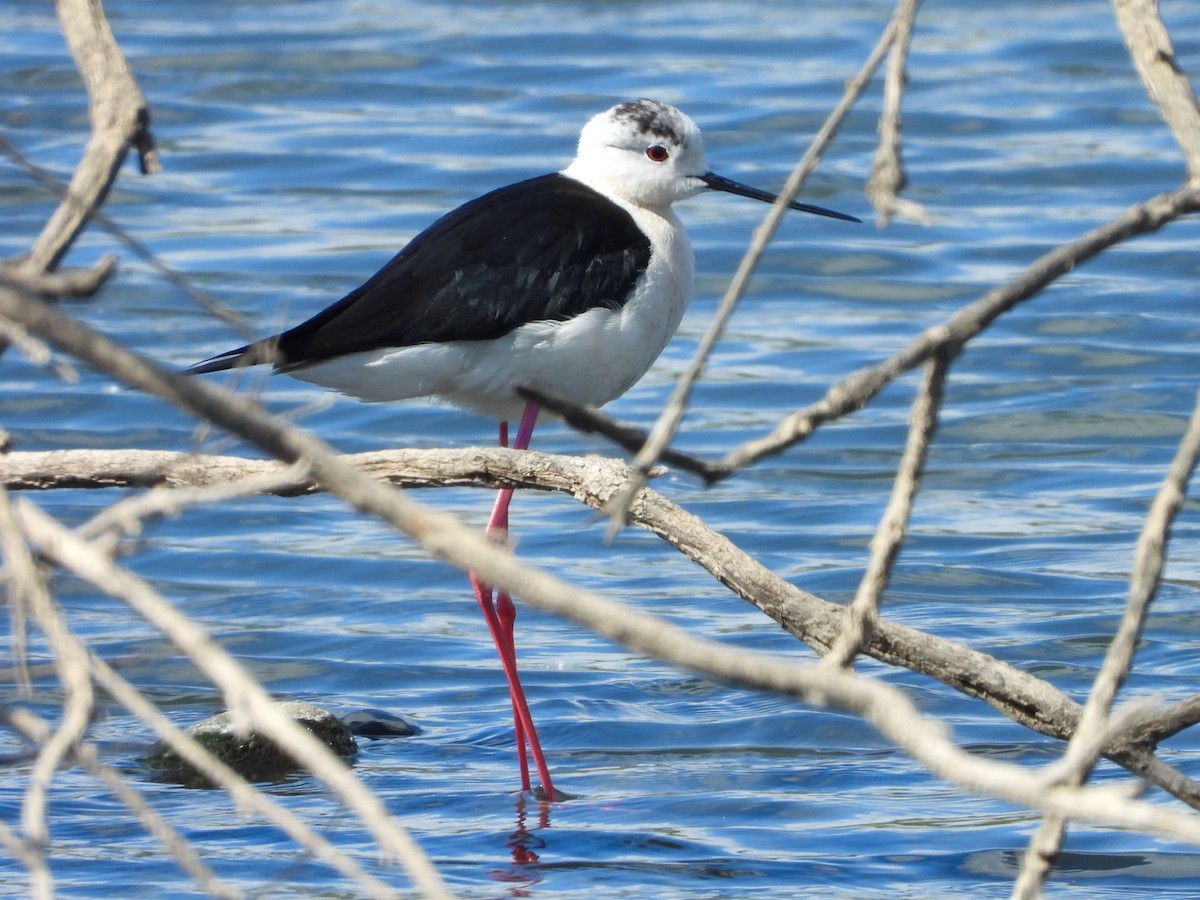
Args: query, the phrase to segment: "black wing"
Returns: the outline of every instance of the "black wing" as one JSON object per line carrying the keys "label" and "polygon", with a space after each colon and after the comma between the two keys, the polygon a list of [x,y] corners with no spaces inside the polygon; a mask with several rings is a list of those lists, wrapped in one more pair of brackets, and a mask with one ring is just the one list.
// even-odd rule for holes
{"label": "black wing", "polygon": [[188,370],[199,373],[270,361],[282,370],[354,352],[432,342],[494,339],[530,321],[563,321],[595,307],[620,308],[650,261],[650,242],[628,213],[579,181],[553,173],[502,188],[456,208],[420,234],[363,285],[307,321],[279,335],[218,356]]}

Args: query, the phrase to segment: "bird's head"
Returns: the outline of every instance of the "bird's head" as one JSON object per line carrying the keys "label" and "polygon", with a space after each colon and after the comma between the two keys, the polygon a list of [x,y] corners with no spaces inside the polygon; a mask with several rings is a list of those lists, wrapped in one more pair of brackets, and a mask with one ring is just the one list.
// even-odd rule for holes
{"label": "bird's head", "polygon": [[[674,203],[707,190],[726,192],[770,203],[777,199],[775,195],[737,182],[711,172],[707,167],[700,130],[692,119],[674,107],[654,100],[642,99],[619,104],[593,117],[582,130],[575,159],[564,173],[617,200],[661,212]],[[814,214],[858,222],[857,218],[814,205],[792,202],[789,208]]]}
{"label": "bird's head", "polygon": [[693,196],[707,187],[701,177],[707,173],[700,130],[692,119],[673,107],[657,101],[644,99],[620,104],[593,117],[581,131],[576,158],[566,172],[608,195],[632,204],[652,209],[662,209],[677,201]]}

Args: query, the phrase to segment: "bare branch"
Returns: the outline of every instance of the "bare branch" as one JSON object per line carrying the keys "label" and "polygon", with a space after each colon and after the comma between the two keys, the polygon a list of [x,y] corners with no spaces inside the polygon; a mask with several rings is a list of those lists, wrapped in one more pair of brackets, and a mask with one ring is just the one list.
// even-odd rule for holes
{"label": "bare branch", "polygon": [[72,754],[84,737],[94,709],[92,686],[80,645],[36,570],[36,563],[22,531],[14,520],[7,492],[0,489],[0,543],[3,547],[7,569],[14,573],[13,583],[24,593],[24,607],[45,635],[53,654],[59,682],[63,692],[62,716],[57,729],[42,742],[29,775],[29,785],[22,803],[21,823],[25,839],[36,846],[44,846],[48,839],[46,816],[46,800],[54,775],[64,760]]}
{"label": "bare branch", "polygon": [[739,301],[747,289],[751,277],[787,210],[787,204],[795,198],[808,175],[816,168],[825,149],[832,141],[841,123],[866,86],[898,31],[894,15],[879,41],[858,73],[848,81],[842,97],[831,112],[785,184],[778,199],[765,216],[728,287],[687,369],[678,379],[676,386],[633,462],[634,474],[626,488],[616,496],[607,512],[610,517],[610,536],[624,524],[632,500],[647,481],[651,469],[674,437],[685,414],[692,392]]}
{"label": "bare branch", "polygon": [[846,610],[846,627],[822,662],[833,667],[849,666],[865,644],[876,623],[879,605],[893,565],[902,545],[930,445],[937,426],[937,416],[949,362],[945,357],[936,356],[927,363],[926,375],[913,405],[906,445],[894,482],[891,498],[870,544],[870,559],[854,599]]}
{"label": "bare branch", "polygon": [[1185,187],[1133,206],[1116,219],[1044,254],[1015,279],[988,292],[953,315],[947,322],[925,330],[911,344],[880,364],[853,373],[830,388],[819,402],[786,418],[768,436],[747,442],[727,453],[719,466],[731,473],[806,440],[819,426],[861,408],[893,380],[941,352],[956,355],[965,343],[988,327],[995,319],[1100,252],[1133,236],[1153,232],[1185,214],[1200,210],[1200,188]]}
{"label": "bare branch", "polygon": [[[167,265],[145,244],[119,225],[97,207],[92,213],[89,221],[108,233],[164,280],[187,296],[198,306],[227,324],[238,334],[252,340],[257,335],[247,325],[242,317],[208,292],[194,285],[178,271]],[[69,188],[61,183],[53,174],[27,157],[4,135],[0,133],[0,149],[32,177],[57,194],[65,204],[69,201]],[[31,272],[35,283],[27,289],[35,293],[41,292],[36,281],[38,274],[25,263],[22,270]],[[17,265],[5,264],[4,270],[10,273]],[[9,287],[14,286],[10,278]]]}
{"label": "bare branch", "polygon": [[[1075,786],[1083,784],[1099,756],[1109,727],[1109,711],[1116,695],[1132,668],[1133,658],[1150,605],[1161,578],[1170,526],[1186,498],[1186,488],[1200,453],[1200,398],[1199,394],[1196,407],[1162,486],[1156,495],[1144,522],[1135,550],[1129,597],[1123,616],[1096,677],[1076,730],[1068,744],[1060,764],[1064,772],[1059,783]],[[1014,891],[1014,897],[1032,900],[1037,897],[1065,836],[1067,821],[1066,816],[1052,815],[1045,818],[1030,841]]]}
{"label": "bare branch", "polygon": [[[1040,733],[1066,740],[1074,730],[1081,707],[1048,683],[963,644],[928,635],[883,619],[877,623],[862,651],[886,663],[910,669],[984,701],[1013,720]],[[631,511],[632,522],[657,534],[736,593],[821,653],[828,653],[844,628],[844,608],[807,593],[776,575],[695,516],[648,488],[638,498]],[[462,450],[388,451],[344,457],[357,467],[398,484],[503,485],[564,492],[599,510],[628,479],[628,468],[614,460],[554,456],[534,451],[517,452],[491,448]],[[101,484],[113,485],[113,474],[126,469],[133,483],[140,477],[187,491],[185,477],[196,477],[195,485],[212,485],[214,478],[242,477],[266,483],[285,470],[277,463],[228,457],[200,457],[151,451],[59,451],[49,454],[15,454],[0,457],[0,477],[21,479],[22,459],[36,460],[31,469],[55,468],[58,484],[71,485],[92,466],[102,474]],[[1151,752],[1156,740],[1200,720],[1200,704],[1173,711],[1169,719],[1148,715],[1137,719],[1137,730],[1105,747],[1110,758],[1200,809],[1200,787],[1173,768],[1155,759]],[[101,522],[124,522],[129,516],[115,512],[83,527],[88,534],[99,533]],[[312,488],[312,484],[280,485],[280,493]],[[140,501],[129,500],[133,514]],[[54,459],[52,467],[36,461]]]}
{"label": "bare branch", "polygon": [[290,754],[316,777],[334,790],[372,833],[385,854],[402,862],[416,885],[428,896],[446,897],[450,895],[435,868],[399,823],[394,820],[373,793],[366,789],[349,768],[310,733],[277,708],[270,697],[231,655],[210,638],[206,631],[188,619],[140,579],[116,565],[96,549],[26,501],[21,501],[15,510],[23,528],[42,555],[126,603],[167,635],[224,693],[228,708],[236,715],[243,715],[276,744],[287,747]]}
{"label": "bare branch", "polygon": [[1134,552],[1134,565],[1130,583],[1130,595],[1121,621],[1094,682],[1074,739],[1067,749],[1064,760],[1080,769],[1087,767],[1087,753],[1080,755],[1073,745],[1100,731],[1118,691],[1130,672],[1134,655],[1151,602],[1157,590],[1165,563],[1165,550],[1172,522],[1185,501],[1187,484],[1195,468],[1200,450],[1200,394],[1198,402],[1164,481],[1150,507]]}
{"label": "bare branch", "polygon": [[1189,180],[1194,183],[1200,180],[1200,108],[1187,75],[1178,65],[1168,32],[1159,15],[1157,0],[1112,0],[1116,18],[1135,66],[1150,96],[1158,106],[1181,149],[1189,172]]}
{"label": "bare branch", "polygon": [[0,263],[0,283],[22,291],[54,297],[80,298],[93,296],[116,269],[117,261],[115,255],[104,255],[92,268],[61,270],[57,272],[40,272],[21,266]]}
{"label": "bare branch", "polygon": [[[182,869],[194,879],[199,887],[211,896],[223,898],[234,898],[242,896],[241,892],[224,883],[201,859],[189,842],[143,798],[141,794],[131,787],[120,772],[101,763],[93,747],[85,743],[75,747],[72,757],[101,782],[136,815],[146,830],[156,838],[180,865]],[[17,726],[32,741],[43,744],[51,738],[51,731],[47,723],[29,710],[22,710],[16,721]],[[82,654],[87,654],[80,644],[77,649]]]}
{"label": "bare branch", "polygon": [[137,147],[142,173],[156,172],[160,166],[149,130],[149,109],[104,16],[99,0],[58,0],[56,7],[66,40],[88,91],[92,131],[82,158],[74,173],[68,192],[24,261],[26,267],[38,272],[53,271],[92,215],[103,203],[129,148]]}
{"label": "bare branch", "polygon": [[31,336],[20,325],[4,318],[0,318],[0,347],[14,346],[34,365],[50,368],[61,381],[75,384],[78,380],[78,371],[68,363],[55,359],[46,343]]}
{"label": "bare branch", "polygon": [[[32,553],[12,516],[6,492],[0,490],[0,548],[3,552],[4,568],[16,637],[14,650],[19,678],[28,684],[28,676],[25,666],[25,621],[33,605],[41,607],[51,604],[45,584],[38,571]],[[22,824],[24,839],[14,834],[4,825],[0,835],[29,873],[31,896],[50,899],[53,895],[53,880],[46,857],[46,827],[43,815],[37,807],[44,806],[45,778],[36,783],[31,772],[31,785],[23,805]],[[7,719],[18,722],[24,710],[18,709],[7,711]],[[26,812],[35,818],[33,833],[29,829]],[[56,661],[55,672],[59,671]]]}
{"label": "bare branch", "polygon": [[1147,712],[1133,718],[1128,725],[1126,739],[1131,743],[1151,747],[1192,726],[1200,723],[1200,694],[1194,694],[1185,699],[1153,712]]}
{"label": "bare branch", "polygon": [[883,98],[883,105],[878,126],[880,138],[866,190],[866,195],[876,207],[878,227],[888,226],[893,215],[897,214],[922,224],[929,224],[933,219],[921,205],[897,196],[906,183],[900,148],[901,120],[900,107],[906,76],[907,59],[916,12],[921,0],[902,0],[892,17],[897,31],[888,55]]}
{"label": "bare branch", "polygon": [[[175,489],[174,497],[184,488],[236,488],[238,495],[254,492],[294,497],[325,489],[303,463],[293,467],[276,461],[169,451],[129,450],[65,450],[0,454],[0,483],[12,490],[31,490],[161,486]],[[491,488],[506,487],[571,491],[571,486],[625,475],[629,468],[618,460],[595,456],[578,457],[491,447],[454,449],[398,449],[354,454],[338,457],[364,473],[402,487],[474,486]]]}
{"label": "bare branch", "polygon": [[308,852],[359,884],[369,896],[393,897],[397,892],[367,873],[355,862],[309,828],[306,824],[264,792],[258,790],[183,731],[173,725],[159,709],[102,660],[92,654],[90,658],[94,679],[119,703],[152,728],[158,736],[199,772],[226,792],[241,809],[258,813],[271,821]]}

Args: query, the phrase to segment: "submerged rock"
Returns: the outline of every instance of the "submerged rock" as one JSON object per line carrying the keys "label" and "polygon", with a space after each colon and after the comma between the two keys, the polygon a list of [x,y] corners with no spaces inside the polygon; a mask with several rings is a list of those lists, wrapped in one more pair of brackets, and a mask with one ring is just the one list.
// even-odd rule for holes
{"label": "submerged rock", "polygon": [[[216,757],[249,781],[277,782],[302,769],[294,759],[274,742],[255,731],[240,732],[234,728],[231,713],[222,712],[192,726],[185,731]],[[351,730],[337,717],[325,709],[303,701],[282,701],[276,705],[338,756],[348,759],[358,752]],[[195,787],[212,787],[211,782],[164,742],[159,741],[151,749],[144,761],[164,779]]]}

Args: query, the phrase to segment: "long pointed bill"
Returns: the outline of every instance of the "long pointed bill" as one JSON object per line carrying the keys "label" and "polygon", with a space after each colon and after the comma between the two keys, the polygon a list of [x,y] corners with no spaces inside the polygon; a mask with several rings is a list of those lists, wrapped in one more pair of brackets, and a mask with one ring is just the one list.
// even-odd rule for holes
{"label": "long pointed bill", "polygon": [[[699,177],[710,189],[746,197],[773,204],[779,197],[771,193],[747,186],[711,172]],[[853,216],[818,206],[796,202],[788,203],[788,208],[817,215],[853,222],[861,223],[861,220]]]}

